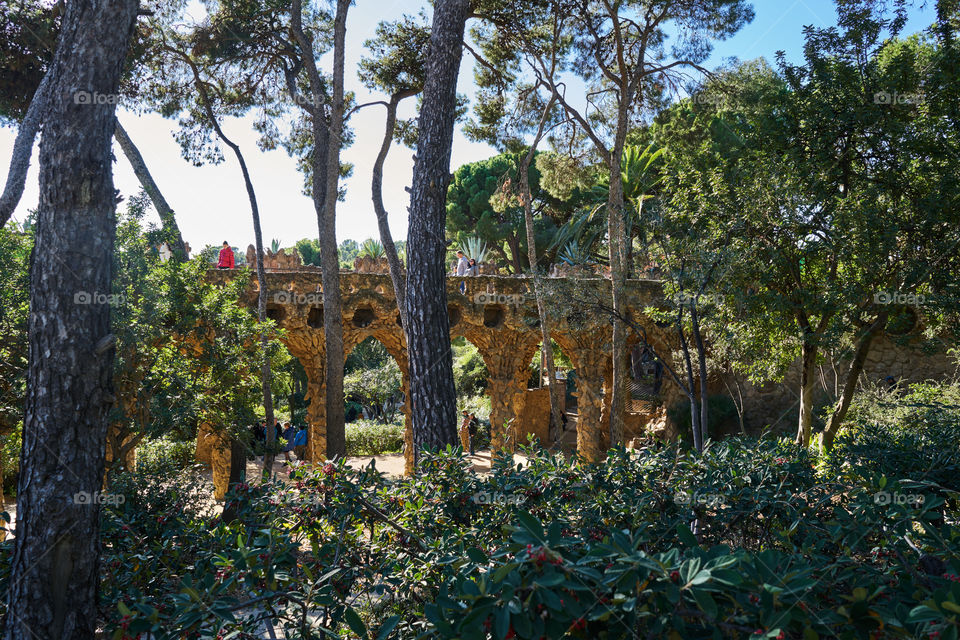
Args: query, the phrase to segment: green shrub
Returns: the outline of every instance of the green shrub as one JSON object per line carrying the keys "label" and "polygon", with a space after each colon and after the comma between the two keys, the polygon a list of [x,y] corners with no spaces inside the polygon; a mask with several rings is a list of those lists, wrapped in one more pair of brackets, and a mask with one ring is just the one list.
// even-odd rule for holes
{"label": "green shrub", "polygon": [[[959,531],[935,516],[942,503],[877,505],[876,490],[902,490],[896,481],[850,485],[819,475],[811,454],[787,441],[732,438],[711,444],[702,454],[661,446],[611,451],[604,462],[593,465],[529,449],[524,467],[498,457],[489,475],[477,475],[458,449],[422,454],[417,475],[391,481],[372,468],[351,469],[342,462],[295,472],[292,481],[234,488],[227,500],[238,508],[240,521],[228,525],[164,502],[160,517],[144,499],[105,509],[101,622],[106,633],[148,633],[157,640],[191,637],[247,637],[268,617],[284,638],[327,636],[401,638],[561,638],[711,637],[768,638],[953,637],[960,625]],[[7,556],[0,553],[0,588]],[[259,607],[237,606],[255,599]]]}
{"label": "green shrub", "polygon": [[194,464],[195,449],[196,445],[195,441],[185,441],[177,440],[167,437],[162,437],[157,439],[145,440],[137,447],[137,471],[143,474],[153,475],[173,474]]}
{"label": "green shrub", "polygon": [[348,456],[366,456],[400,452],[403,446],[404,427],[402,422],[383,423],[369,420],[360,420],[346,425],[346,451]]}
{"label": "green shrub", "polygon": [[934,482],[951,491],[960,491],[960,384],[923,383],[889,391],[882,387],[865,390],[854,397],[844,425],[838,435],[828,463],[834,472],[852,472],[861,477],[884,477]]}

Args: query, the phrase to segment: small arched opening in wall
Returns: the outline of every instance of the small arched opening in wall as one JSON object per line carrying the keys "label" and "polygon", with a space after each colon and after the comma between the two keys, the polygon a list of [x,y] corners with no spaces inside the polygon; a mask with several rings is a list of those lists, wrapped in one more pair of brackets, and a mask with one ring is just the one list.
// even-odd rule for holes
{"label": "small arched opening in wall", "polygon": [[488,328],[493,329],[501,328],[505,324],[506,313],[504,307],[498,304],[486,305],[483,311],[483,325]]}
{"label": "small arched opening in wall", "polygon": [[286,310],[280,305],[267,305],[266,312],[266,317],[279,324],[286,318]]}
{"label": "small arched opening in wall", "polygon": [[451,328],[455,327],[459,324],[462,319],[462,312],[459,306],[451,304],[448,307],[448,321]]}
{"label": "small arched opening in wall", "polygon": [[359,328],[365,328],[371,325],[376,319],[376,314],[372,308],[365,306],[356,309],[352,317],[351,321],[354,327]]}
{"label": "small arched opening in wall", "polygon": [[307,321],[308,326],[315,329],[323,329],[324,325],[324,312],[322,306],[312,306],[308,312]]}
{"label": "small arched opening in wall", "polygon": [[916,308],[909,306],[901,306],[892,311],[889,316],[886,326],[885,333],[890,336],[899,337],[905,336],[915,332],[918,328],[920,324],[920,318]]}

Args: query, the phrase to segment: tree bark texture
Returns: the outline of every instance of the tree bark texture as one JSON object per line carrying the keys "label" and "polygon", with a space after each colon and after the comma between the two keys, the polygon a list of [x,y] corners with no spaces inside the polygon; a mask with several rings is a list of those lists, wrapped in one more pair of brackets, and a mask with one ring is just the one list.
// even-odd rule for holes
{"label": "tree bark texture", "polygon": [[[329,137],[324,151],[327,155],[323,175],[314,170],[314,183],[319,178],[325,181],[322,214],[320,218],[319,240],[321,252],[322,282],[324,306],[324,329],[326,349],[326,365],[325,369],[327,454],[330,459],[346,455],[345,430],[345,408],[343,388],[343,377],[345,360],[339,278],[339,260],[336,236],[336,209],[339,193],[340,153],[344,114],[344,78],[346,21],[350,0],[337,0],[334,28],[334,53],[333,86],[329,120]],[[319,96],[319,87],[315,87],[314,95]],[[318,122],[314,118],[314,130]],[[313,200],[318,203],[316,193]]]}
{"label": "tree bark texture", "polygon": [[800,410],[796,442],[806,447],[810,445],[813,417],[813,394],[816,378],[816,363],[817,347],[805,340],[802,345],[801,356]]}
{"label": "tree bark texture", "polygon": [[85,100],[84,95],[115,95],[139,6],[135,0],[74,0],[67,5],[57,50],[49,73],[39,165],[39,214],[31,271],[29,370],[18,495],[16,539],[13,552],[5,640],[45,638],[93,639],[95,634],[99,567],[99,492],[103,479],[108,410],[114,401],[112,385],[115,336],[110,329],[110,307],[102,301],[111,292],[116,200],[111,167],[111,140],[115,126],[115,101]]}
{"label": "tree bark texture", "polygon": [[451,178],[449,170],[456,106],[456,86],[461,59],[465,23],[470,4],[468,0],[439,0],[435,6],[419,123],[419,139],[412,181],[407,253],[406,333],[410,364],[411,390],[415,456],[425,447],[434,448],[457,444],[456,419],[456,399],[453,378],[445,281],[445,230],[447,189]]}

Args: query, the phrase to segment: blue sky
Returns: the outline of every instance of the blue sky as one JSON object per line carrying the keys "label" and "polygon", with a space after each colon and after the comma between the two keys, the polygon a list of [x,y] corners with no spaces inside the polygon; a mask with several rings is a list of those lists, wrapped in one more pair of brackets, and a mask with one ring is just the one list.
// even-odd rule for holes
{"label": "blue sky", "polygon": [[[184,160],[172,135],[177,123],[154,115],[140,116],[122,109],[117,116],[141,151],[155,179],[175,211],[183,234],[194,250],[226,240],[244,249],[253,239],[250,211],[237,164],[231,155],[218,166],[194,167]],[[250,121],[235,119],[224,123],[224,129],[243,148],[257,192],[265,241],[276,238],[286,247],[297,239],[317,236],[317,223],[311,200],[301,194],[302,177],[284,151],[259,152]],[[776,51],[784,50],[790,60],[799,61],[802,55],[804,25],[822,27],[836,24],[833,0],[755,0],[755,20],[728,41],[716,43],[708,68],[714,68],[730,57],[745,60],[762,57],[772,62]],[[350,123],[355,131],[355,142],[342,156],[355,165],[353,176],[344,182],[348,197],[338,207],[337,239],[377,237],[376,219],[370,203],[370,170],[383,135],[384,108],[372,107],[355,114]],[[426,3],[421,0],[357,0],[350,12],[348,22],[347,88],[356,91],[360,102],[381,97],[369,95],[356,78],[356,64],[364,52],[363,42],[372,36],[378,21],[395,19],[404,13],[416,14]],[[409,198],[404,189],[409,183],[412,167],[412,151],[394,144],[385,167],[384,196],[395,238],[405,238]],[[468,141],[458,130],[453,147],[453,167],[493,155],[493,148]],[[114,181],[123,195],[135,194],[140,186],[119,149],[115,147]],[[22,221],[28,209],[37,207],[36,150],[23,199],[13,217]],[[935,19],[932,7],[914,7],[906,33],[922,30]],[[0,129],[0,155],[4,172],[12,149],[15,129]],[[461,71],[459,91],[471,95],[472,59],[466,54]],[[409,100],[403,118],[413,115],[414,100]]]}

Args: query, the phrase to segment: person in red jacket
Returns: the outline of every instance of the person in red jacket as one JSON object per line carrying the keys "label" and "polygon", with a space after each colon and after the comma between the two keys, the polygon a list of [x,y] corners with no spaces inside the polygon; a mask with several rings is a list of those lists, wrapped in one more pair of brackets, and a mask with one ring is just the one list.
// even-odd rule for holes
{"label": "person in red jacket", "polygon": [[219,252],[217,268],[222,269],[231,269],[235,268],[234,255],[233,251],[228,244],[227,241],[223,241],[223,247]]}

